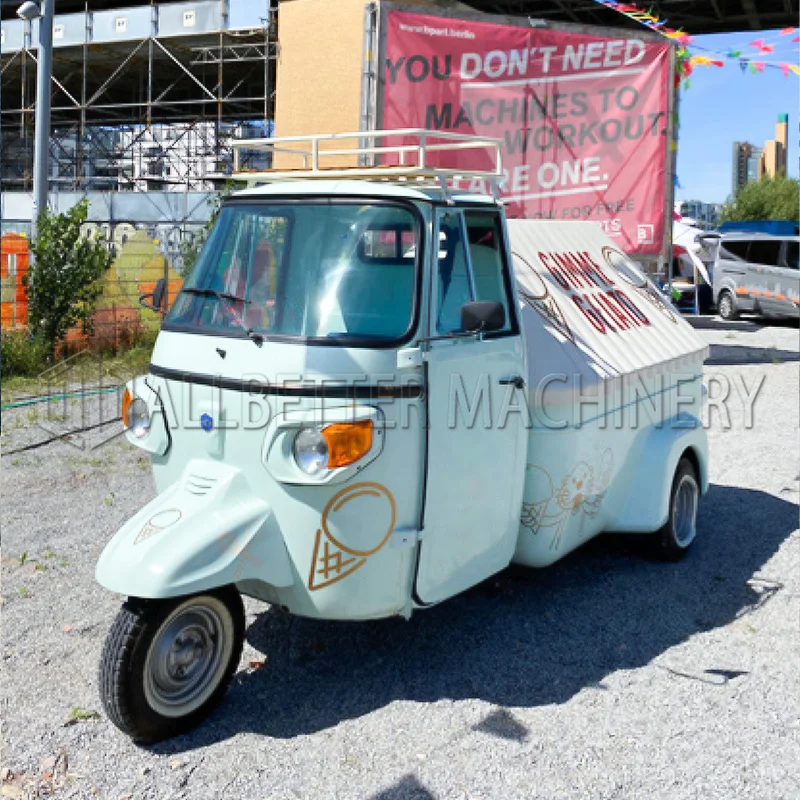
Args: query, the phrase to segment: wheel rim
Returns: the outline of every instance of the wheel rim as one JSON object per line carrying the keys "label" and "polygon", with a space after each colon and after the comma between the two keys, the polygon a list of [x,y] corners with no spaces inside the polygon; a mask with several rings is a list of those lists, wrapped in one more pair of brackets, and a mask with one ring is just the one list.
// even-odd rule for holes
{"label": "wheel rim", "polygon": [[217,599],[210,597],[193,598],[177,607],[166,619],[154,637],[148,652],[144,672],[144,691],[147,702],[157,713],[169,717],[180,717],[191,713],[205,703],[220,683],[229,662],[233,640],[233,621],[225,605]]}
{"label": "wheel rim", "polygon": [[725,293],[720,300],[720,315],[724,317],[729,317],[732,312],[732,303],[729,295]]}
{"label": "wheel rim", "polygon": [[679,547],[686,548],[692,542],[696,535],[696,520],[699,494],[697,484],[693,476],[683,475],[676,489],[674,498],[673,519],[673,529],[676,543]]}

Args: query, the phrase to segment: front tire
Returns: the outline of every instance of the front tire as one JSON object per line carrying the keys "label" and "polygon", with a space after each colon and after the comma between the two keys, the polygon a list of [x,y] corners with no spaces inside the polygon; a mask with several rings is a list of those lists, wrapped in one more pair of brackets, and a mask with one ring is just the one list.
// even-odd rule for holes
{"label": "front tire", "polygon": [[210,592],[167,600],[129,599],[121,608],[107,636],[100,660],[99,679],[101,701],[108,717],[120,730],[139,742],[151,742],[177,735],[195,726],[211,712],[220,701],[239,662],[243,645],[245,618],[241,596],[232,586]]}
{"label": "front tire", "polygon": [[668,519],[665,525],[653,535],[652,543],[656,554],[659,558],[669,561],[677,561],[685,555],[696,537],[697,529],[697,516],[700,494],[700,488],[696,469],[690,459],[683,457],[678,463],[671,488]]}
{"label": "front tire", "polygon": [[738,317],[738,313],[732,293],[727,290],[723,290],[720,294],[718,300],[718,311],[723,320],[730,321],[734,320]]}

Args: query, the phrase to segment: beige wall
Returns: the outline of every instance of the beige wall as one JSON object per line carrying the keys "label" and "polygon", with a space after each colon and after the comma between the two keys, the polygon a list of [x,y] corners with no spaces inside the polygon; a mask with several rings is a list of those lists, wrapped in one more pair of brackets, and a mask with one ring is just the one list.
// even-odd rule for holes
{"label": "beige wall", "polygon": [[[279,57],[277,67],[275,113],[275,136],[282,136],[353,131],[359,130],[363,34],[365,0],[283,0],[279,6]],[[276,155],[275,166],[279,168],[300,168],[302,164],[296,157]]]}
{"label": "beige wall", "polygon": [[[277,70],[275,109],[275,137],[354,131],[360,130],[360,103],[363,62],[364,11],[368,0],[281,0],[278,13],[279,55]],[[302,168],[302,160],[290,154],[277,153],[274,166],[280,169]],[[453,8],[461,5],[443,0],[404,0],[405,4],[427,6],[435,14],[436,6]],[[341,159],[326,158],[321,166],[347,166],[356,163]],[[358,146],[356,139],[342,143],[345,147]]]}

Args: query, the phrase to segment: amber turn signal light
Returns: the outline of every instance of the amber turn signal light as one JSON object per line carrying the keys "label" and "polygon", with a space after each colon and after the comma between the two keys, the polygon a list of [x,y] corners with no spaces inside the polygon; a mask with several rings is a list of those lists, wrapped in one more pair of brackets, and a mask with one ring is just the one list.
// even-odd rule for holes
{"label": "amber turn signal light", "polygon": [[130,407],[133,401],[133,397],[129,389],[126,386],[122,398],[122,402],[121,413],[123,425],[126,428],[130,427],[129,422],[129,413]]}
{"label": "amber turn signal light", "polygon": [[331,469],[348,465],[358,460],[368,453],[372,446],[373,430],[373,420],[364,420],[351,423],[335,423],[324,428],[321,432],[328,446],[328,455],[327,468]]}

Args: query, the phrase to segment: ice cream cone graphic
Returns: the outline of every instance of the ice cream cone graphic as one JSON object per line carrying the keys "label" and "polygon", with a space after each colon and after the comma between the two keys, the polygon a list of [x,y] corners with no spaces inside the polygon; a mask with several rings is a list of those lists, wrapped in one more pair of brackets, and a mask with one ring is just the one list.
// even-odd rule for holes
{"label": "ice cream cone graphic", "polygon": [[308,582],[309,590],[314,591],[331,585],[352,574],[366,563],[367,558],[380,550],[387,542],[394,528],[396,515],[396,508],[394,498],[387,488],[378,483],[362,482],[345,488],[335,494],[324,508],[321,519],[321,526],[316,533]]}
{"label": "ice cream cone graphic", "polygon": [[182,517],[182,512],[178,509],[168,509],[156,513],[146,522],[134,540],[133,545],[137,544],[149,538],[153,535],[175,524]]}
{"label": "ice cream cone graphic", "polygon": [[522,507],[521,524],[530,530],[534,535],[538,533],[540,529],[546,525],[546,514],[548,506],[553,494],[552,482],[548,473],[543,469],[535,465],[528,464],[526,468],[526,476]]}

